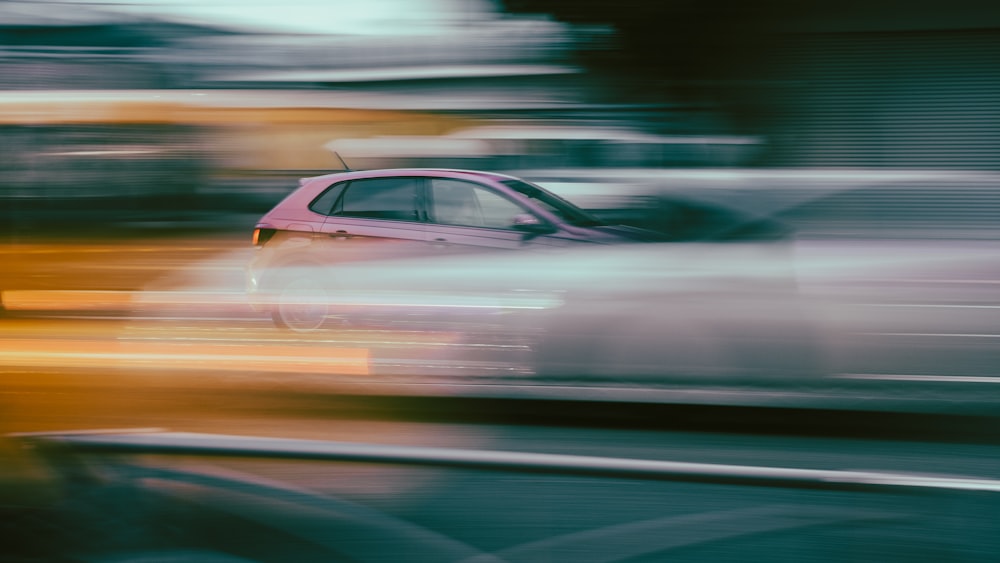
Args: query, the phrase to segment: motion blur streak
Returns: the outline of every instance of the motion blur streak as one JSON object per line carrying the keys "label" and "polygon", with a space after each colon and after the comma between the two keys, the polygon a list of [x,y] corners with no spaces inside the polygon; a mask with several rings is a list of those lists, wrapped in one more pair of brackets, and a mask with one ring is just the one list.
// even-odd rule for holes
{"label": "motion blur streak", "polygon": [[[1000,481],[1000,3],[995,0],[912,1],[684,0],[14,0],[0,3],[0,563],[275,563],[423,561],[754,563],[996,563],[1000,558],[1000,505],[994,493],[942,487]],[[247,436],[549,455],[884,476],[933,484],[916,494],[771,488],[398,464],[146,454],[115,456],[33,448],[10,433],[143,428],[220,435],[224,447]],[[416,214],[371,216],[380,226],[365,232],[335,225],[365,174],[386,169],[478,170],[518,178],[569,200],[609,231],[655,232],[656,245],[545,244],[542,226],[520,212],[505,223],[447,225],[447,191],[424,179],[398,201]],[[342,187],[301,197],[300,215],[269,214],[308,178],[353,173]],[[409,240],[391,260],[376,260],[374,244],[406,223]],[[361,243],[350,264],[324,251],[349,239]],[[282,261],[305,246],[316,246],[318,261]],[[254,269],[273,251],[275,269]]]}
{"label": "motion blur streak", "polygon": [[59,340],[57,349],[50,341],[7,339],[0,342],[0,365],[46,367],[101,367],[112,369],[145,367],[149,368],[222,370],[246,372],[257,371],[293,371],[301,373],[318,373],[350,375],[364,375],[368,373],[368,351],[363,349],[271,345],[229,344],[222,346],[207,346],[166,340],[152,343],[122,342],[103,343],[92,340]]}

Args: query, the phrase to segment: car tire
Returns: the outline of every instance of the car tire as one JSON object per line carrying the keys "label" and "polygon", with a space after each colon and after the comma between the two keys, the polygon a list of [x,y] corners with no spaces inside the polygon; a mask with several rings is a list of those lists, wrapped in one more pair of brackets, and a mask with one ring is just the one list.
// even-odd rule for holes
{"label": "car tire", "polygon": [[277,298],[271,312],[272,318],[276,326],[298,332],[312,332],[323,329],[331,320],[330,292],[320,283],[310,276],[291,280],[284,284],[278,293]]}

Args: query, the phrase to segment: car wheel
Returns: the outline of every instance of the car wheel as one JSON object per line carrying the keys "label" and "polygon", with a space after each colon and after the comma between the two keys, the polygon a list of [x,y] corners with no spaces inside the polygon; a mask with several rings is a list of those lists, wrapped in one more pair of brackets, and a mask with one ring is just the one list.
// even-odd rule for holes
{"label": "car wheel", "polygon": [[331,308],[328,291],[316,280],[307,277],[293,280],[283,286],[279,293],[274,307],[271,312],[273,320],[277,326],[300,332],[310,332],[318,330],[324,327],[331,318]]}

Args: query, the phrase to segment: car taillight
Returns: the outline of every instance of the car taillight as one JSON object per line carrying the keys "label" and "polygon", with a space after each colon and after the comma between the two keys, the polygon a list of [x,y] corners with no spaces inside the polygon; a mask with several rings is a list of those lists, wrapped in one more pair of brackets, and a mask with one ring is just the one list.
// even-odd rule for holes
{"label": "car taillight", "polygon": [[260,227],[256,227],[253,232],[252,242],[254,247],[260,248],[276,233],[275,229]]}

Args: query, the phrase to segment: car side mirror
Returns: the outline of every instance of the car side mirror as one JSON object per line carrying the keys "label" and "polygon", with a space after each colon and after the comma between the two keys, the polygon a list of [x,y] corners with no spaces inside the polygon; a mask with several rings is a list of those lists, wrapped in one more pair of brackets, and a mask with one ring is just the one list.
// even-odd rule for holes
{"label": "car side mirror", "polygon": [[513,217],[512,224],[514,229],[528,233],[535,234],[546,234],[556,231],[551,226],[533,214],[527,213],[521,213]]}

